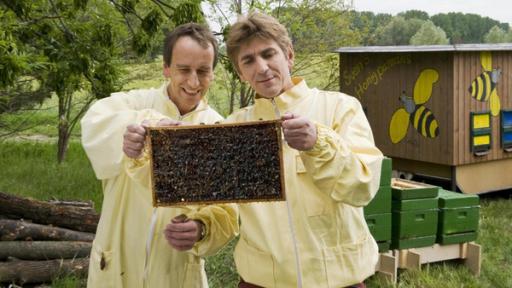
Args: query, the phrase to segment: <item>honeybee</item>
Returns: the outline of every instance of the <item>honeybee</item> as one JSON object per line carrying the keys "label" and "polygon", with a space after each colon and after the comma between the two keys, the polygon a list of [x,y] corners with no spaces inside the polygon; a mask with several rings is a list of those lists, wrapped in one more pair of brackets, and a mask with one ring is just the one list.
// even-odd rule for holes
{"label": "honeybee", "polygon": [[432,69],[423,69],[416,81],[413,92],[413,97],[407,96],[404,90],[398,100],[405,106],[396,110],[393,114],[390,123],[389,135],[392,142],[395,144],[401,141],[407,134],[409,123],[422,135],[429,138],[436,138],[439,134],[439,125],[433,113],[427,108],[423,104],[427,102],[431,97],[433,85],[438,81],[439,75],[437,71]]}
{"label": "honeybee", "polygon": [[492,69],[492,56],[490,52],[486,51],[482,51],[480,55],[480,59],[481,65],[484,71],[472,81],[471,85],[468,90],[473,98],[484,103],[490,99],[490,109],[493,116],[497,116],[499,114],[500,106],[500,100],[498,96],[496,87],[499,80],[501,76],[501,69]]}

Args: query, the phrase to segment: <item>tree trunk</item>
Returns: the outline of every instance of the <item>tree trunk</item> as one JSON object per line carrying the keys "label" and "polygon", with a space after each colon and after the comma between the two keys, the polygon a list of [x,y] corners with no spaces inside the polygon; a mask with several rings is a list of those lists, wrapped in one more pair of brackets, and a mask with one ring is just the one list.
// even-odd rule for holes
{"label": "tree trunk", "polygon": [[94,233],[96,230],[97,224],[99,220],[99,214],[73,206],[58,206],[50,204],[46,202],[27,198],[23,198],[0,192],[0,209],[3,215],[19,218],[30,219],[37,223],[44,224],[50,224],[75,230]]}
{"label": "tree trunk", "polygon": [[77,241],[92,242],[95,235],[92,233],[80,232],[62,228],[36,224],[20,220],[0,219],[0,241],[27,240],[43,240],[66,241]]}
{"label": "tree trunk", "polygon": [[31,261],[16,260],[8,262],[0,262],[0,282],[14,282],[20,284],[49,282],[53,279],[61,275],[65,275],[73,273],[77,276],[84,276],[87,274],[89,263],[89,258],[77,258],[79,259],[65,260]]}
{"label": "tree trunk", "polygon": [[242,108],[246,106],[243,106],[245,96],[247,88],[245,84],[245,83],[242,82],[240,85],[240,93],[239,98],[240,96],[239,103],[239,108]]}
{"label": "tree trunk", "polygon": [[[234,110],[235,93],[236,89],[235,85],[232,84],[231,86],[230,93],[230,99],[229,114],[231,114]],[[233,83],[234,81],[232,80],[229,82]]]}
{"label": "tree trunk", "polygon": [[58,145],[57,158],[59,164],[64,161],[68,145],[70,134],[69,132],[70,128],[70,118],[72,99],[72,92],[65,89],[57,92],[58,100],[59,100],[58,105]]}
{"label": "tree trunk", "polygon": [[9,257],[26,260],[37,260],[60,259],[69,259],[80,258],[89,256],[92,244],[90,242],[54,241],[0,241],[0,259],[5,259]]}
{"label": "tree trunk", "polygon": [[64,161],[66,154],[68,146],[69,140],[68,126],[68,122],[66,121],[61,120],[60,122],[59,120],[58,131],[58,152],[57,157],[58,163],[62,163]]}

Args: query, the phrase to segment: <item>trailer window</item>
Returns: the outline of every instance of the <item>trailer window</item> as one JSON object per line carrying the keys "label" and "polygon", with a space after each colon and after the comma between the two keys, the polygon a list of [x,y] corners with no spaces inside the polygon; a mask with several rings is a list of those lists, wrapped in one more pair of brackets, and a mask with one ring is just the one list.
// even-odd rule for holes
{"label": "trailer window", "polygon": [[492,139],[491,135],[492,131],[491,123],[491,116],[490,112],[471,112],[470,115],[471,130],[470,137],[471,152],[477,156],[482,156],[488,154],[491,148],[492,144]]}
{"label": "trailer window", "polygon": [[501,110],[501,143],[502,149],[503,149],[507,152],[512,152],[512,110]]}

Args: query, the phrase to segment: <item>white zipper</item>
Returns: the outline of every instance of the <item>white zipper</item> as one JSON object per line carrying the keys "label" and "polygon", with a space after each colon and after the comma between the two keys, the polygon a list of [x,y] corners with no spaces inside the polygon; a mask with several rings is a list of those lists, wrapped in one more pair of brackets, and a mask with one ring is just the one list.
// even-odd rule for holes
{"label": "white zipper", "polygon": [[157,217],[157,208],[156,206],[153,210],[152,217],[151,217],[149,233],[146,244],[146,255],[144,265],[143,283],[143,287],[146,287],[147,283],[148,270],[149,266],[149,261],[151,254],[151,246],[154,235],[154,233]]}
{"label": "white zipper", "polygon": [[[143,283],[143,287],[147,287],[147,281],[149,270],[149,262],[151,255],[152,242],[154,237],[156,221],[157,221],[157,211],[158,207],[154,207],[150,223],[149,232],[146,243],[146,255],[144,263]],[[193,111],[183,115],[179,115],[177,120],[181,121],[187,116],[197,111]]]}

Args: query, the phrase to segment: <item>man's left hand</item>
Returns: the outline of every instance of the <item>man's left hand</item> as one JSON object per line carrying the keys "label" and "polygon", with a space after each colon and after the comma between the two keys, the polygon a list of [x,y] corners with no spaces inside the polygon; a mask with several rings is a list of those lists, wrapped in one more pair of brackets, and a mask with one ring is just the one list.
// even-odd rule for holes
{"label": "man's left hand", "polygon": [[193,247],[196,242],[200,240],[202,227],[201,228],[202,223],[198,221],[188,219],[178,216],[171,220],[171,223],[168,224],[164,232],[165,237],[169,244],[174,248],[179,251],[184,251],[189,250]]}
{"label": "man's left hand", "polygon": [[283,121],[282,124],[283,129],[284,137],[286,141],[290,147],[301,151],[310,150],[315,144],[317,140],[317,136],[316,125],[309,120],[305,117],[291,113],[287,112],[281,117]]}

